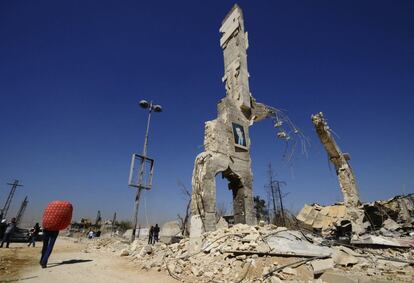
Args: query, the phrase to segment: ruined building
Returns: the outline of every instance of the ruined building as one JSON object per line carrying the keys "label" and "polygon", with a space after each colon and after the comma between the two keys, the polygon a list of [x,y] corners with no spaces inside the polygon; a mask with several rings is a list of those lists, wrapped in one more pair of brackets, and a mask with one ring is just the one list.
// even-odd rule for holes
{"label": "ruined building", "polygon": [[361,207],[361,203],[355,177],[349,162],[350,158],[348,154],[342,152],[333,137],[327,122],[324,117],[322,112],[319,113],[311,116],[311,118],[321,142],[327,152],[330,162],[334,165],[336,173],[338,177],[339,184],[344,198],[344,204],[345,206],[343,218],[350,221],[352,225],[352,232],[355,234],[360,234],[364,232],[365,228],[363,224],[364,212]]}
{"label": "ruined building", "polygon": [[215,176],[220,173],[230,182],[228,186],[233,195],[233,208],[235,223],[245,223],[251,225],[255,223],[253,208],[252,177],[250,151],[249,127],[254,123],[267,117],[270,110],[264,105],[256,102],[249,91],[249,75],[247,65],[247,58],[248,38],[244,26],[242,10],[236,4],[222,22],[220,30],[221,35],[220,44],[223,50],[224,60],[224,75],[222,79],[226,90],[226,95],[218,105],[218,117],[205,123],[204,151],[196,157],[192,179],[191,229],[190,234],[193,239],[200,236],[202,232],[216,230],[216,195]]}

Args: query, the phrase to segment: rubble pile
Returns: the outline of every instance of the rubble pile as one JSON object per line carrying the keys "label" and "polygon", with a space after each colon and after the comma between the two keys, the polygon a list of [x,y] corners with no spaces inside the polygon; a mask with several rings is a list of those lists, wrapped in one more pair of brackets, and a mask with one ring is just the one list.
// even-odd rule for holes
{"label": "rubble pile", "polygon": [[370,248],[340,245],[336,242],[329,242],[318,236],[300,231],[289,230],[284,227],[277,227],[273,225],[257,226],[250,226],[242,224],[238,224],[230,228],[225,228],[203,234],[203,243],[202,248],[199,252],[189,253],[189,239],[184,239],[177,243],[171,244],[157,243],[153,245],[148,245],[142,240],[137,240],[129,245],[121,241],[112,239],[99,239],[87,249],[98,249],[104,251],[115,252],[122,256],[129,256],[142,270],[156,270],[162,272],[166,272],[176,279],[185,282],[278,282],[283,281],[306,282],[331,282],[347,278],[353,278],[357,281],[371,282],[389,281],[398,282],[411,282],[414,277],[414,253],[413,249],[395,248],[370,249]]}
{"label": "rubble pile", "polygon": [[[414,194],[410,194],[403,196],[396,196],[392,199],[362,204],[358,209],[362,211],[364,215],[362,226],[364,231],[388,237],[397,237],[405,235],[413,235],[414,211]],[[351,233],[353,228],[346,214],[346,207],[344,203],[338,203],[328,206],[322,206],[318,204],[305,205],[297,216],[297,220],[301,223],[303,227],[318,233],[325,237],[332,236],[343,236],[345,232]]]}
{"label": "rubble pile", "polygon": [[[414,228],[413,224],[414,220],[414,194],[411,194],[403,196],[396,196],[388,200],[380,201],[376,201],[372,203],[367,203],[363,205],[366,217],[374,229],[384,229],[390,231],[390,232],[398,230],[401,231],[408,231]],[[380,232],[384,232],[383,230]]]}

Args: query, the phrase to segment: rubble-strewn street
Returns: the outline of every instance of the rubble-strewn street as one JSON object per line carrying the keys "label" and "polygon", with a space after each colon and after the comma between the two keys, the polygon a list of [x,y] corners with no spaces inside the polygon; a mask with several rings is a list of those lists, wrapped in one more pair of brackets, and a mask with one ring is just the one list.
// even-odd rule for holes
{"label": "rubble-strewn street", "polygon": [[167,275],[156,272],[142,272],[136,269],[134,265],[126,258],[121,258],[110,252],[105,253],[101,252],[85,252],[86,239],[78,239],[61,237],[56,241],[55,251],[50,261],[48,269],[42,269],[39,264],[39,260],[38,256],[41,249],[41,244],[36,246],[36,248],[26,248],[24,243],[19,244],[14,242],[14,248],[4,249],[0,249],[0,282],[17,282],[42,283],[46,282],[73,283],[105,282],[116,283],[144,283],[148,282],[167,283],[173,283],[177,281]]}
{"label": "rubble-strewn street", "polygon": [[170,244],[158,243],[152,246],[141,240],[137,240],[130,245],[112,238],[100,239],[88,245],[87,251],[94,250],[110,251],[122,257],[130,257],[132,261],[136,263],[138,269],[157,271],[167,274],[174,278],[183,282],[278,282],[283,281],[306,282],[411,282],[414,277],[414,254],[412,249],[397,248],[393,249],[385,247],[373,249],[348,245],[341,245],[335,242],[329,242],[320,237],[305,232],[289,230],[283,227],[276,227],[272,225],[258,226],[249,226],[242,224],[238,224],[230,228],[225,228],[203,234],[203,243],[201,252],[191,254],[189,250],[189,239],[184,239],[177,243]]}

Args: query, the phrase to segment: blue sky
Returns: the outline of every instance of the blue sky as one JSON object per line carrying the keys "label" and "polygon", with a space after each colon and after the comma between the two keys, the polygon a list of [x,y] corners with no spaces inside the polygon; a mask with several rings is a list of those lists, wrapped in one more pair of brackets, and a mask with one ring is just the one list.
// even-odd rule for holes
{"label": "blue sky", "polygon": [[[156,160],[153,191],[144,193],[140,214],[142,223],[171,220],[184,210],[185,202],[176,183],[180,180],[190,188],[194,158],[202,150],[204,122],[216,118],[216,105],[225,94],[221,79],[223,72],[223,61],[218,29],[223,18],[235,2],[227,1],[0,1],[0,206],[4,202],[9,189],[6,183],[19,178],[25,186],[16,193],[11,214],[15,212],[26,194],[30,197],[25,222],[37,220],[47,202],[57,199],[71,200],[75,208],[75,220],[82,216],[94,218],[98,208],[107,219],[116,211],[121,219],[128,219],[132,215],[134,191],[127,186],[131,152],[141,152],[147,114],[137,104],[140,99],[152,100],[162,105],[165,111],[154,115],[150,135],[149,155]],[[334,170],[329,168],[326,154],[313,129],[309,116],[322,110],[339,137],[338,142],[344,152],[349,152],[363,201],[388,198],[396,194],[413,192],[412,142],[414,135],[412,114],[414,86],[414,4],[410,1],[241,1],[250,43],[248,54],[251,92],[258,101],[284,110],[313,142],[307,157],[297,155],[292,168],[282,161],[284,144],[277,140],[271,122],[266,120],[251,128],[254,193],[265,196],[264,188],[267,164],[271,161],[279,179],[288,182],[284,190],[290,194],[284,199],[289,209],[298,210],[306,203],[328,204],[342,199]],[[230,195],[223,182],[218,182],[218,201],[230,204]]]}

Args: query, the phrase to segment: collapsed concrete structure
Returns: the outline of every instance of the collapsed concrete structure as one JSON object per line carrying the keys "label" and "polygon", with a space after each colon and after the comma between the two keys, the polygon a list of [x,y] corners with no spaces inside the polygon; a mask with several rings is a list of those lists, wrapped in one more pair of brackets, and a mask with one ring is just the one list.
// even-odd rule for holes
{"label": "collapsed concrete structure", "polygon": [[340,149],[332,135],[327,122],[324,117],[322,112],[318,113],[311,117],[317,133],[328,154],[329,159],[334,166],[342,193],[344,198],[345,210],[345,216],[343,219],[349,220],[352,225],[352,232],[355,234],[362,234],[365,230],[364,225],[363,227],[364,212],[360,207],[361,204],[358,190],[354,174],[349,163],[350,158],[349,154],[343,153]]}
{"label": "collapsed concrete structure", "polygon": [[[365,234],[350,240],[350,243],[359,244],[386,245],[390,246],[390,241],[395,240],[407,241],[400,237],[413,236],[414,220],[414,194],[396,196],[388,200],[380,200],[369,203],[363,203],[361,206],[365,215],[363,225],[367,230]],[[301,223],[301,227],[305,228],[329,238],[333,236],[338,238],[346,236],[350,236],[351,229],[347,229],[343,223],[346,219],[346,207],[342,202],[327,206],[322,206],[318,204],[305,205],[297,216],[297,220]],[[382,235],[382,238],[376,238],[372,236]],[[394,243],[393,246],[400,245]]]}
{"label": "collapsed concrete structure", "polygon": [[228,180],[230,189],[233,195],[233,208],[235,223],[244,223],[250,225],[255,223],[253,208],[252,178],[250,151],[249,127],[254,123],[267,117],[271,111],[263,104],[257,103],[250,93],[249,86],[249,75],[247,67],[247,58],[248,38],[244,28],[243,14],[239,6],[235,5],[225,18],[220,29],[221,34],[220,45],[223,49],[224,61],[224,75],[222,79],[226,89],[226,97],[222,99],[218,105],[218,118],[205,123],[204,151],[196,157],[192,178],[191,225],[190,232],[191,238],[195,239],[200,236],[203,232],[216,230],[216,195],[215,176],[220,173]]}
{"label": "collapsed concrete structure", "polygon": [[[349,162],[350,158],[348,154],[342,152],[336,143],[332,135],[329,126],[321,112],[312,116],[312,121],[316,129],[318,135],[328,154],[331,163],[334,164],[340,187],[344,197],[344,202],[326,206],[322,206],[318,204],[305,205],[296,217],[303,227],[307,228],[326,236],[354,236],[351,243],[368,243],[360,240],[359,236],[367,232],[378,231],[384,236],[392,237],[401,236],[408,233],[412,230],[414,221],[414,199],[413,194],[402,196],[397,196],[391,199],[384,201],[376,201],[372,203],[361,203],[355,177]],[[376,242],[381,245],[381,240]],[[371,235],[364,235],[365,238]]]}

